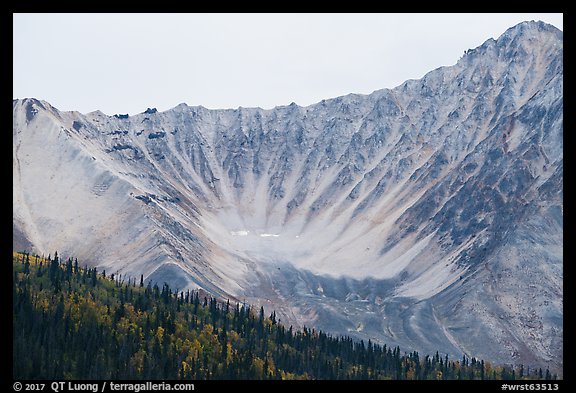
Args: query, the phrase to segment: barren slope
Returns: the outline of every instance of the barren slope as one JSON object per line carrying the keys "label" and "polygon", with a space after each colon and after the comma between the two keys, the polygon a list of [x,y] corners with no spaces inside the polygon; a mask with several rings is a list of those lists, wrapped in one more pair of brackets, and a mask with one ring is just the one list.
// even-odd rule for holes
{"label": "barren slope", "polygon": [[563,65],[562,32],[541,22],[526,22],[466,53],[454,66],[435,69],[422,78],[366,95],[347,95],[306,107],[292,105],[270,109],[211,110],[182,104],[164,113],[151,110],[130,117],[59,111],[46,102],[30,99],[14,100],[13,154],[14,242],[43,254],[55,251],[100,265],[101,269],[159,282],[167,281],[176,288],[201,287],[217,296],[234,298],[276,309],[284,322],[317,327],[335,334],[348,334],[426,353],[440,350],[458,358],[465,354],[508,363],[547,364],[556,372],[562,367],[563,229]]}

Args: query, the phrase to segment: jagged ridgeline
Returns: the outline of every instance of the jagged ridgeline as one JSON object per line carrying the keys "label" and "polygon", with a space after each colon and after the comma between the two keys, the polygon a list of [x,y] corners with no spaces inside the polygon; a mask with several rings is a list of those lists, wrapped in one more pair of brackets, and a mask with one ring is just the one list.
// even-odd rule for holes
{"label": "jagged ridgeline", "polygon": [[201,290],[220,300],[230,299],[273,309],[286,325],[313,327],[323,331],[423,353],[445,352],[454,360],[463,354],[501,364],[544,365],[560,375],[563,367],[563,32],[542,22],[524,22],[466,52],[455,64],[430,71],[420,79],[407,81],[394,88],[327,99],[306,107],[293,104],[266,110],[259,108],[214,109],[182,104],[165,111],[143,108],[143,113],[114,115],[59,110],[46,101],[32,98],[13,100],[13,248],[46,255],[54,250],[77,257],[91,267],[168,285],[183,290]]}
{"label": "jagged ridgeline", "polygon": [[399,347],[392,348],[345,337],[335,337],[313,329],[296,330],[284,327],[273,312],[267,317],[261,307],[259,311],[245,304],[222,303],[197,291],[175,292],[167,285],[145,285],[143,280],[115,277],[93,268],[82,267],[76,259],[61,260],[56,252],[53,257],[43,258],[25,253],[18,253],[13,256],[13,379],[315,379],[557,379],[548,370],[500,367],[478,359],[453,360],[439,354],[422,357],[416,352],[402,354]]}

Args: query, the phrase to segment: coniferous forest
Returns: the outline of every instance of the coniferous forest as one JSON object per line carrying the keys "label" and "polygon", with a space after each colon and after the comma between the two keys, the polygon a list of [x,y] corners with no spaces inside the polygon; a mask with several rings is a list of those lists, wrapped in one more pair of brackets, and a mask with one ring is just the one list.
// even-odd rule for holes
{"label": "coniferous forest", "polygon": [[57,253],[46,258],[26,253],[14,253],[13,261],[13,379],[123,379],[168,380],[185,379],[198,380],[221,379],[233,380],[276,379],[386,379],[415,380],[556,379],[547,369],[519,366],[502,366],[474,358],[451,359],[438,353],[421,355],[417,352],[405,353],[398,347],[393,348],[371,342],[357,341],[349,337],[334,337],[324,332],[304,327],[300,330],[284,326],[278,321],[274,312],[267,316],[262,309],[252,308],[248,305],[219,301],[195,291],[175,292],[166,284],[144,283],[143,278],[125,278],[100,272],[95,268],[81,267],[75,258],[61,259]]}

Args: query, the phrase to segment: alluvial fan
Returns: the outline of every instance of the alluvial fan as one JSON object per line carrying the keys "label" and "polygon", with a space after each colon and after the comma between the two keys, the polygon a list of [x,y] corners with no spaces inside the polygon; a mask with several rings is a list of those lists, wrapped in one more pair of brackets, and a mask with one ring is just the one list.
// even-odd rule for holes
{"label": "alluvial fan", "polygon": [[431,354],[438,349],[456,358],[466,355],[508,364],[545,365],[561,373],[563,358],[563,32],[542,22],[524,22],[464,54],[454,66],[435,69],[419,80],[409,80],[394,89],[382,89],[368,95],[351,94],[304,107],[293,104],[268,110],[257,108],[214,110],[182,104],[163,113],[150,108],[135,116],[59,111],[47,102],[29,98],[13,101],[13,247],[43,253],[57,252],[99,265],[99,269],[168,284],[180,290],[199,287],[218,297],[235,299],[274,309],[284,323],[317,327],[334,335],[343,334]]}

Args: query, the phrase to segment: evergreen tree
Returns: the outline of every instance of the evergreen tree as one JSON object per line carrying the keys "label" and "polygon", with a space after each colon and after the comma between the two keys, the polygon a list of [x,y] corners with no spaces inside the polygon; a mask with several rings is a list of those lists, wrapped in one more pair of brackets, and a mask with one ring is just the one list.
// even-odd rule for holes
{"label": "evergreen tree", "polygon": [[[329,379],[512,379],[525,377],[522,365],[518,371],[509,367],[493,367],[481,360],[464,356],[461,361],[450,361],[447,355],[421,355],[416,351],[402,354],[399,346],[392,348],[372,342],[357,341],[345,336],[334,337],[316,329],[305,327],[301,330],[283,326],[273,310],[266,318],[263,307],[257,312],[244,303],[231,306],[212,297],[200,302],[198,291],[186,292],[173,291],[166,283],[162,288],[152,284],[136,286],[136,279],[119,275],[114,282],[97,273],[96,268],[78,268],[77,260],[68,259],[64,265],[56,252],[54,258],[47,261],[48,277],[41,275],[41,259],[30,260],[28,255],[15,255],[13,262],[12,296],[13,300],[13,379]],[[549,379],[555,378],[548,369],[539,369],[534,378]]]}

